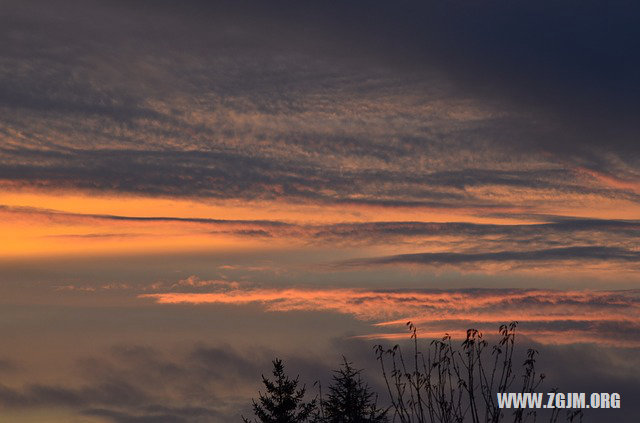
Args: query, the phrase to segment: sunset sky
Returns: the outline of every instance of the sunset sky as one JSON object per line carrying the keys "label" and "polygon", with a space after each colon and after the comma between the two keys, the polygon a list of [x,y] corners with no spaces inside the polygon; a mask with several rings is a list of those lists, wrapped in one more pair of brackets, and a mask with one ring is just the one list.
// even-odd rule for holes
{"label": "sunset sky", "polygon": [[574,1],[268,1],[23,1],[0,1],[0,422],[239,422],[276,355],[309,385],[328,374],[345,354],[377,384],[373,345],[407,340],[406,321],[413,321],[425,341],[449,333],[459,338],[470,326],[494,334],[500,324],[518,320],[521,343],[538,348],[549,388],[558,387],[565,392],[621,392],[622,408],[605,414],[622,422],[637,422],[640,415],[640,114],[640,8],[632,2]]}

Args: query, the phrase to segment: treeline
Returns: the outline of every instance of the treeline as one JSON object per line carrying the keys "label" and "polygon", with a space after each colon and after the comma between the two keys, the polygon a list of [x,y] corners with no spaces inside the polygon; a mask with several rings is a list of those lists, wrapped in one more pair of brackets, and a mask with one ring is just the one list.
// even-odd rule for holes
{"label": "treeline", "polygon": [[[535,393],[540,387],[546,376],[536,370],[537,350],[527,349],[523,361],[514,361],[516,322],[500,326],[498,339],[491,346],[480,331],[469,329],[463,342],[457,346],[448,334],[438,340],[433,340],[424,351],[420,348],[416,327],[409,321],[412,345],[409,353],[404,353],[398,344],[389,349],[377,344],[374,349],[384,383],[384,391],[381,395],[373,390],[363,379],[362,372],[344,357],[341,366],[333,372],[331,384],[325,389],[316,381],[317,394],[310,400],[305,386],[300,384],[299,376],[291,379],[286,373],[281,359],[273,360],[273,378],[261,377],[265,389],[252,403],[254,419],[242,418],[244,423],[381,423],[389,422],[410,423],[494,423],[510,421],[517,423],[542,421],[557,422],[561,419],[561,409],[545,410],[545,417],[536,409],[502,409],[498,407],[496,394],[500,392]],[[563,414],[567,422],[582,421],[583,413],[579,410],[568,410]],[[380,405],[379,397],[383,397],[384,405]]]}

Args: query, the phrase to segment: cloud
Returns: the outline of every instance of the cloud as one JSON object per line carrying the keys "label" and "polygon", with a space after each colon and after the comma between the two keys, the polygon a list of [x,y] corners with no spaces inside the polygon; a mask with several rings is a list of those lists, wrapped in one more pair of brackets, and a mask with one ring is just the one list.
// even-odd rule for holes
{"label": "cloud", "polygon": [[368,257],[366,250],[357,254],[365,256],[327,264],[325,257],[314,264],[326,270],[369,268],[382,265],[446,267],[462,269],[515,270],[543,268],[554,269],[569,263],[581,262],[598,271],[634,270],[639,262],[634,240],[640,235],[640,225],[637,220],[579,218],[542,215],[513,215],[514,219],[532,221],[525,224],[476,223],[472,220],[443,222],[427,221],[349,221],[321,223],[314,222],[312,215],[303,220],[255,219],[221,219],[175,215],[131,215],[70,212],[33,207],[0,205],[0,212],[8,222],[36,222],[45,227],[40,238],[54,244],[66,240],[98,246],[109,243],[148,242],[155,246],[166,245],[168,249],[176,239],[200,239],[204,245],[219,236],[239,243],[252,242],[273,245],[295,245],[304,248],[355,248],[381,247],[394,252],[400,250],[406,253]]}
{"label": "cloud", "polygon": [[[627,239],[634,239],[640,232],[640,222],[635,220],[572,218],[555,216],[533,215],[522,216],[514,214],[514,218],[530,220],[542,220],[543,223],[511,224],[491,224],[460,221],[451,222],[396,221],[345,222],[325,224],[258,219],[253,220],[241,219],[221,219],[171,216],[145,216],[83,213],[75,213],[35,207],[24,207],[0,205],[0,211],[10,217],[30,216],[46,218],[50,223],[112,222],[135,223],[199,224],[205,227],[204,231],[215,233],[231,233],[245,236],[268,237],[284,237],[335,242],[364,241],[375,243],[409,239],[414,241],[418,238],[462,237],[466,240],[476,239],[510,241],[515,243],[520,240],[547,242],[552,245],[562,242],[569,244],[577,240],[584,242],[605,242],[607,237],[610,242],[622,242]],[[85,237],[117,236],[133,236],[137,234],[123,233],[76,234]],[[54,236],[75,236],[70,234]]]}
{"label": "cloud", "polygon": [[[24,207],[1,206],[8,247],[31,259],[36,251],[105,251],[84,247],[110,244],[112,251],[149,252],[166,244],[184,252],[193,246],[175,242],[197,234],[207,249],[221,237],[238,237],[246,244],[280,246],[305,252],[303,279],[335,280],[341,270],[359,281],[386,265],[442,271],[479,270],[482,278],[496,268],[512,272],[544,269],[569,273],[603,270],[634,276],[638,269],[638,212],[640,204],[638,54],[638,6],[627,2],[608,6],[601,1],[517,2],[421,1],[400,3],[376,0],[332,3],[279,0],[275,3],[221,1],[8,1],[2,3],[0,56],[0,191],[11,194],[36,191],[123,199],[151,197],[204,204],[257,204],[246,219],[211,219],[206,212],[144,214],[137,212],[74,213],[43,209],[46,200],[33,200]],[[407,318],[418,322],[423,333],[435,336],[454,327],[494,327],[497,322],[519,318],[524,333],[545,343],[597,343],[622,347],[638,346],[637,291],[397,291],[273,288],[210,277],[188,278],[159,286],[78,281],[79,266],[67,268],[65,261],[49,273],[29,263],[10,274],[9,301],[32,302],[23,278],[59,279],[60,296],[83,290],[83,298],[121,289],[124,295],[153,294],[145,301],[234,305],[258,304],[273,312],[316,311],[346,314],[377,325],[363,336],[396,338]],[[37,381],[0,389],[0,400],[12,407],[66,406],[116,422],[230,420],[230,400],[223,398],[225,389],[245,392],[228,373],[244,381],[268,367],[268,359],[214,349],[167,358],[156,350],[116,350],[85,368],[89,380],[57,385]],[[118,281],[133,268],[119,263],[96,275],[96,262],[85,261],[86,273]],[[184,269],[183,256],[152,263],[146,272]],[[304,205],[315,210],[299,218],[275,218]],[[345,260],[336,264],[314,248],[330,249]],[[251,280],[266,276],[267,271],[257,269]],[[221,381],[210,385],[199,373]],[[226,374],[213,364],[227,365]]]}
{"label": "cloud", "polygon": [[[386,390],[371,348],[371,342],[351,338],[333,340],[330,354],[316,357],[309,353],[274,351],[255,346],[241,352],[222,344],[185,344],[179,351],[132,344],[117,345],[79,360],[74,368],[81,377],[77,387],[71,382],[59,385],[38,382],[43,376],[30,373],[31,382],[21,387],[0,386],[0,403],[5,411],[11,412],[38,407],[42,410],[70,410],[80,416],[100,417],[115,423],[168,422],[226,422],[239,419],[240,414],[250,415],[251,398],[255,398],[261,386],[260,374],[268,375],[272,367],[270,361],[277,355],[284,359],[286,371],[290,376],[300,375],[301,382],[305,384],[311,397],[316,393],[312,385],[315,380],[321,380],[324,387],[330,382],[331,369],[337,367],[342,353],[358,368],[364,368],[364,377],[380,396],[379,401],[383,404],[387,402]],[[590,345],[542,345],[534,343],[520,333],[517,337],[514,359],[518,362],[524,355],[524,348],[531,347],[540,351],[536,368],[547,375],[543,389],[558,388],[566,392],[620,392],[623,398],[633,398],[638,389],[637,378],[637,348],[612,348]],[[429,348],[429,339],[422,331],[419,340],[422,350]],[[626,416],[634,416],[635,405],[630,403],[624,406]],[[621,416],[620,422],[634,421]],[[580,370],[571,363],[581,363]],[[411,347],[403,341],[402,347]],[[403,337],[408,342],[408,332]]]}
{"label": "cloud", "polygon": [[20,392],[6,387],[0,387],[0,402],[6,407],[33,407],[51,405],[76,407],[94,403],[111,403],[123,406],[136,404],[147,400],[144,394],[127,383],[112,383],[108,382],[80,388],[70,388],[59,386],[35,384],[27,386]]}
{"label": "cloud", "polygon": [[576,247],[553,248],[537,250],[517,251],[507,251],[472,253],[452,253],[454,252],[404,254],[382,257],[352,260],[341,263],[342,266],[358,266],[396,264],[415,264],[441,266],[446,265],[459,265],[485,263],[503,263],[503,262],[526,265],[532,263],[585,261],[590,263],[609,262],[636,263],[640,261],[640,253],[632,249],[602,246],[574,246]]}
{"label": "cloud", "polygon": [[130,413],[114,410],[97,408],[84,410],[82,414],[89,416],[94,416],[107,418],[116,423],[153,423],[157,422],[162,423],[201,422],[212,421],[211,418],[217,418],[216,421],[222,421],[222,416],[214,411],[203,407],[168,407],[160,405],[144,407],[137,413]]}
{"label": "cloud", "polygon": [[15,361],[7,358],[0,357],[0,374],[8,375],[9,374],[15,373],[22,369],[22,366]]}
{"label": "cloud", "polygon": [[381,242],[390,242],[401,240],[409,240],[415,243],[421,239],[449,239],[452,243],[456,239],[463,239],[468,243],[481,239],[486,245],[492,243],[497,246],[502,243],[515,245],[520,244],[556,246],[560,244],[591,243],[618,243],[636,236],[640,233],[640,223],[636,221],[596,219],[559,219],[551,217],[544,217],[545,223],[513,224],[483,224],[467,222],[422,222],[412,221],[352,223],[340,223],[309,228],[312,237],[319,239],[326,239],[336,242],[344,242],[350,240],[367,240],[374,243]]}
{"label": "cloud", "polygon": [[185,223],[208,224],[212,226],[223,226],[244,225],[246,226],[255,225],[260,228],[268,227],[284,227],[291,226],[291,223],[271,220],[214,219],[210,218],[177,217],[173,216],[128,216],[105,214],[75,213],[34,207],[18,207],[14,206],[0,205],[0,212],[16,215],[32,215],[45,217],[54,222],[57,220],[63,223],[77,221],[110,221],[163,223]]}
{"label": "cloud", "polygon": [[[223,402],[219,396],[224,394],[227,399],[232,398],[232,387],[249,381],[248,373],[253,378],[256,371],[254,365],[231,350],[200,347],[194,347],[187,357],[168,357],[153,348],[134,346],[117,346],[105,357],[92,357],[79,361],[85,379],[80,387],[36,384],[25,385],[21,390],[3,386],[0,390],[0,404],[7,408],[69,407],[81,410],[87,415],[108,417],[117,422],[144,421],[209,421],[214,417],[219,417],[221,413],[219,409]],[[225,369],[229,372],[238,365],[245,375],[241,380],[237,379],[239,375],[230,373],[219,373],[217,369]],[[228,392],[222,389],[226,380]],[[177,399],[179,406],[171,406]],[[215,354],[216,360],[209,360]],[[216,375],[210,372],[215,369]]]}
{"label": "cloud", "polygon": [[[260,383],[260,374],[269,372],[275,352],[260,347],[239,351],[226,345],[189,344],[178,350],[160,349],[134,344],[114,345],[106,351],[78,359],[73,369],[82,376],[75,384],[69,380],[60,384],[31,382],[20,386],[0,385],[0,405],[6,410],[36,409],[72,409],[80,415],[101,417],[116,423],[145,422],[224,422],[239,419],[240,412],[250,415],[251,398],[255,397]],[[303,371],[307,374],[324,374],[329,372],[326,364],[311,357],[284,353],[288,371],[292,373]],[[27,375],[37,381],[40,375]]]}
{"label": "cloud", "polygon": [[[576,205],[601,199],[638,203],[637,125],[631,118],[637,105],[632,64],[639,60],[624,47],[636,30],[625,7],[614,8],[605,23],[591,2],[575,14],[573,5],[563,2],[552,7],[504,4],[481,7],[467,2],[394,4],[367,1],[367,18],[362,20],[361,5],[305,5],[284,1],[279,12],[254,2],[241,7],[222,1],[213,6],[194,1],[147,6],[92,2],[56,7],[48,4],[9,2],[2,27],[7,39],[0,68],[3,147],[0,151],[0,178],[4,187],[56,189],[223,200],[234,199],[395,208],[410,207],[468,209],[557,208],[560,200]],[[553,43],[546,39],[556,29]]]}
{"label": "cloud", "polygon": [[[396,290],[318,289],[269,289],[241,286],[220,288],[207,293],[197,292],[169,292],[141,294],[140,298],[149,298],[160,304],[226,304],[237,305],[260,304],[268,311],[279,312],[302,311],[321,311],[348,314],[360,319],[374,323],[379,328],[391,328],[401,326],[409,320],[423,327],[431,335],[441,333],[454,326],[465,328],[469,325],[489,328],[506,321],[520,321],[525,334],[545,342],[557,343],[586,342],[613,344],[637,345],[640,341],[635,335],[640,327],[638,291],[587,291],[509,290],[471,289],[467,290]],[[368,336],[396,337],[395,332]],[[617,337],[620,332],[630,334],[623,340]]]}

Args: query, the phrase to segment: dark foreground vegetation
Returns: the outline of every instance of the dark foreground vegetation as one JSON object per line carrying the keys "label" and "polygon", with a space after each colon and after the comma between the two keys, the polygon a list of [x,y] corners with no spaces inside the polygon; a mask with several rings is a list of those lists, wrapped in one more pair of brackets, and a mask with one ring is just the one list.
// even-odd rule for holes
{"label": "dark foreground vegetation", "polygon": [[[449,335],[431,342],[425,350],[421,349],[415,325],[407,323],[411,336],[412,345],[409,352],[403,352],[398,344],[389,349],[377,344],[374,348],[384,383],[384,392],[377,393],[362,379],[362,370],[357,369],[344,356],[341,366],[333,372],[331,385],[323,392],[322,386],[316,381],[317,392],[314,398],[310,398],[304,385],[300,386],[299,377],[291,378],[286,375],[283,362],[277,358],[273,362],[273,379],[261,376],[265,389],[253,403],[254,420],[243,417],[244,423],[379,423],[388,422],[411,423],[441,423],[554,422],[582,422],[583,411],[554,409],[547,410],[533,409],[499,409],[496,393],[503,392],[535,393],[540,387],[546,376],[535,369],[537,350],[527,349],[524,358],[518,361],[514,358],[517,321],[499,327],[499,338],[492,344],[485,340],[482,333],[474,329],[469,329],[463,342],[459,345],[454,343]],[[379,406],[380,398],[385,405]]]}

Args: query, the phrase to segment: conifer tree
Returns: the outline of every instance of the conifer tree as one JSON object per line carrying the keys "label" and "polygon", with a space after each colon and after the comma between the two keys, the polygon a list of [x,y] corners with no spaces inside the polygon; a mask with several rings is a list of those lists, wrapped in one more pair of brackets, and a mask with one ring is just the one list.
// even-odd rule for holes
{"label": "conifer tree", "polygon": [[333,381],[326,400],[321,400],[319,421],[326,423],[379,423],[388,422],[386,410],[378,409],[377,404],[377,398],[366,383],[362,380],[361,375],[362,370],[357,370],[343,356],[343,362],[340,368],[334,371]]}
{"label": "conifer tree", "polygon": [[[281,360],[276,358],[273,362],[274,367],[273,372],[274,380],[268,380],[263,374],[262,379],[266,389],[265,393],[259,392],[259,396],[258,403],[253,399],[253,410],[257,420],[252,421],[256,423],[302,423],[308,421],[315,408],[315,399],[307,403],[304,400],[306,390],[304,386],[298,389],[299,377],[292,379],[287,376],[284,371],[284,366]],[[243,416],[242,418],[244,423],[253,423]]]}

